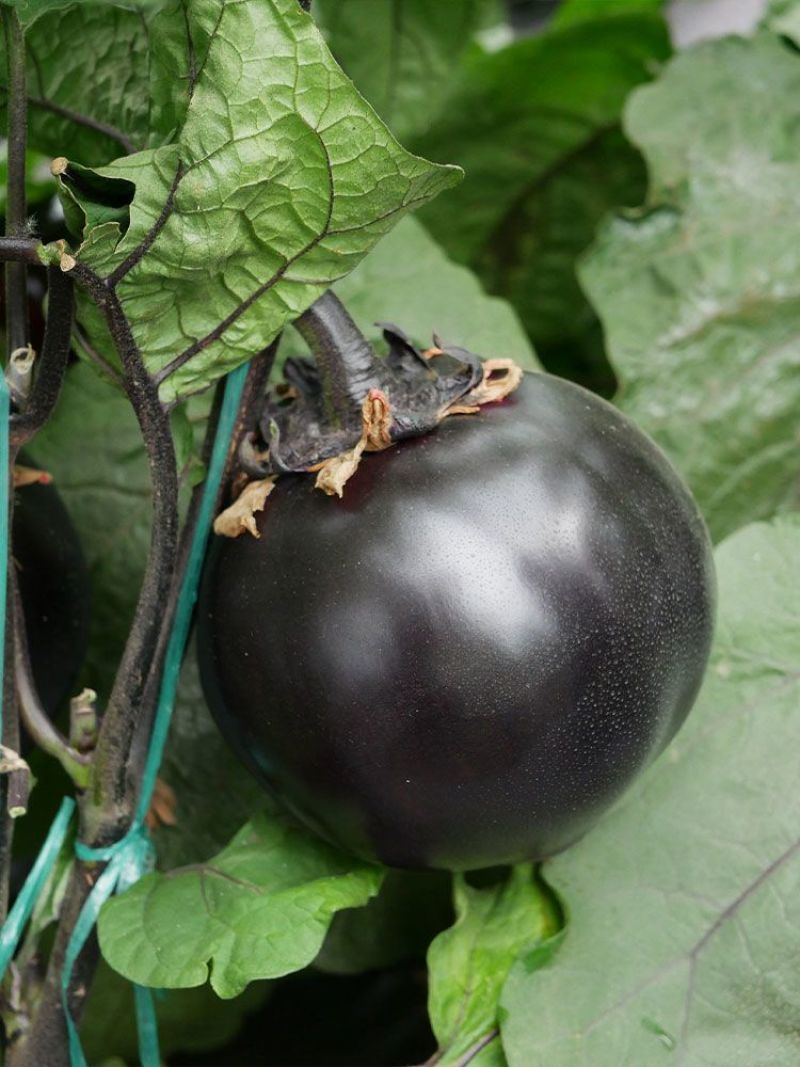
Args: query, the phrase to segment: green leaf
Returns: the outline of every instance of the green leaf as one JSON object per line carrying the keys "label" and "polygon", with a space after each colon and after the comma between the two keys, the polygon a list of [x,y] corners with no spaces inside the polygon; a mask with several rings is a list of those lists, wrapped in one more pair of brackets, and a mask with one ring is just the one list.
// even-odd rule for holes
{"label": "green leaf", "polygon": [[[142,3],[123,8],[88,0],[78,4],[27,4],[30,18],[42,14],[26,34],[30,145],[52,157],[66,155],[86,165],[99,165],[147,143],[150,102],[148,88],[148,17],[140,10]],[[7,75],[4,50],[0,49],[0,121],[5,125]]]}
{"label": "green leaf", "polygon": [[122,895],[107,902],[100,914],[98,930],[103,957],[122,975],[142,985],[173,988],[200,986],[209,976],[213,990],[224,999],[238,995],[253,979],[278,977],[305,967],[316,957],[335,911],[365,904],[379,889],[383,870],[343,855],[311,834],[272,816],[258,815],[237,834],[228,847],[210,861],[163,874],[151,873]]}
{"label": "green leaf", "polygon": [[504,1046],[511,1067],[618,1067],[622,1064],[682,1063],[716,1067],[795,1064],[799,1056],[800,1009],[797,993],[797,959],[800,952],[800,793],[797,788],[797,754],[800,744],[800,622],[794,578],[800,571],[800,518],[793,516],[744,528],[721,545],[716,552],[720,594],[717,636],[707,680],[697,705],[677,739],[612,812],[582,841],[544,866],[544,873],[569,907],[569,927],[561,950],[545,968],[531,974],[523,961],[514,967],[502,997]]}
{"label": "green leaf", "polygon": [[[250,984],[242,995],[230,1000],[221,1000],[208,985],[192,989],[160,990],[155,993],[154,1002],[158,1026],[159,1048],[162,1056],[171,1056],[177,1053],[208,1053],[227,1044],[238,1032],[246,1016],[264,1004],[273,987],[264,981]],[[81,1040],[89,1064],[99,1064],[105,1057],[118,1056],[123,1063],[134,1064],[139,1062],[138,1032],[136,1028],[133,986],[115,972],[101,959],[81,1023]]]}
{"label": "green leaf", "polygon": [[800,397],[800,224],[793,192],[800,177],[800,150],[785,104],[800,92],[800,57],[776,37],[766,34],[752,40],[731,37],[679,55],[657,83],[634,94],[626,114],[626,130],[647,156],[652,181],[646,209],[614,218],[605,227],[581,271],[582,281],[604,324],[610,355],[622,383],[621,406],[663,446],[689,482],[716,539],[751,520],[766,517],[798,496],[797,413]]}
{"label": "green leaf", "polygon": [[[377,322],[394,322],[423,347],[429,346],[434,331],[447,342],[460,345],[486,357],[510,357],[527,369],[540,369],[528,339],[512,307],[504,301],[487,295],[474,275],[467,269],[450,261],[441,248],[415,218],[405,218],[373,250],[351,274],[336,284],[335,291],[366,336],[380,347],[382,334]],[[281,355],[303,352],[299,339],[289,335],[282,341]]]}
{"label": "green leaf", "polygon": [[333,53],[361,92],[400,139],[425,132],[442,106],[455,69],[484,16],[484,0],[362,0],[316,0],[314,10],[325,30]]}
{"label": "green leaf", "polygon": [[631,89],[648,79],[670,50],[665,24],[658,16],[641,14],[583,23],[516,42],[498,53],[472,56],[457,79],[449,103],[428,134],[414,142],[414,148],[435,158],[450,157],[464,166],[467,177],[459,188],[424,209],[420,216],[450,257],[473,268],[489,291],[512,301],[541,357],[550,368],[560,371],[567,358],[581,358],[588,364],[586,378],[604,375],[592,350],[582,357],[597,321],[577,284],[575,261],[593,239],[597,224],[612,206],[641,199],[646,182],[640,156],[625,144],[619,128],[623,104]]}
{"label": "green leaf", "polygon": [[552,954],[560,939],[556,932],[558,923],[550,900],[538,882],[530,865],[520,865],[511,869],[508,878],[486,888],[475,888],[461,875],[454,875],[456,924],[436,937],[428,952],[430,981],[429,1008],[431,1023],[439,1045],[442,1065],[465,1063],[465,1054],[491,1041],[498,1023],[498,1001],[509,970],[520,956],[524,956],[531,967],[534,956],[539,967]]}
{"label": "green leaf", "polygon": [[[29,27],[43,16],[52,12],[75,6],[76,0],[6,0],[2,1],[9,6],[16,8],[21,22],[25,27]],[[94,0],[85,0],[87,5],[110,8],[114,6],[137,10],[145,10],[159,5],[164,0]],[[77,0],[80,5],[84,0]]]}
{"label": "green leaf", "polygon": [[98,172],[106,182],[125,180],[136,185],[127,231],[110,222],[88,233],[78,257],[105,277],[126,262],[128,268],[116,288],[149,371],[161,374],[164,400],[199,390],[258,351],[337,279],[348,273],[400,216],[460,179],[458,168],[434,166],[402,149],[336,65],[313,22],[294,0],[249,0],[225,4],[218,0],[197,0],[186,10],[175,6],[157,16],[153,33],[177,20],[207,46],[190,87],[191,99],[175,143],[128,157]]}
{"label": "green leaf", "polygon": [[640,12],[659,12],[664,6],[665,0],[563,0],[553,17],[552,26],[559,27],[572,25],[578,22]]}
{"label": "green leaf", "polygon": [[793,41],[795,45],[800,45],[800,3],[796,0],[770,0],[763,18],[763,25],[774,32],[784,35]]}
{"label": "green leaf", "polygon": [[92,610],[89,654],[85,675],[87,683],[104,695],[109,691],[116,665],[125,642],[138,594],[150,539],[151,486],[139,428],[127,399],[84,364],[77,364],[69,370],[60,402],[53,417],[36,437],[34,454],[38,464],[52,473],[57,488],[77,528],[89,567],[92,587]]}

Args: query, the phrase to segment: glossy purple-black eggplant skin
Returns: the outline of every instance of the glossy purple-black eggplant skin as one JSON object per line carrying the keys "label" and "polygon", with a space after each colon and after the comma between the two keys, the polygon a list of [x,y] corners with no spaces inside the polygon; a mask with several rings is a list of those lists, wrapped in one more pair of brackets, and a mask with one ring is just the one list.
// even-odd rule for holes
{"label": "glossy purple-black eggplant skin", "polygon": [[89,576],[78,536],[67,511],[55,487],[48,484],[33,484],[18,489],[15,494],[13,517],[12,550],[22,604],[32,671],[39,695],[46,710],[53,715],[71,694],[86,651],[90,609]]}
{"label": "glossy purple-black eggplant skin", "polygon": [[258,778],[318,833],[361,856],[395,866],[467,869],[549,856],[579,839],[672,739],[695,700],[706,667],[713,627],[715,583],[708,531],[688,490],[660,450],[617,409],[578,386],[548,375],[528,374],[514,395],[475,414],[447,418],[436,432],[365,457],[341,500],[323,495],[306,475],[281,478],[258,521],[260,537],[216,538],[207,562],[198,615],[198,653],[205,694],[223,734]]}

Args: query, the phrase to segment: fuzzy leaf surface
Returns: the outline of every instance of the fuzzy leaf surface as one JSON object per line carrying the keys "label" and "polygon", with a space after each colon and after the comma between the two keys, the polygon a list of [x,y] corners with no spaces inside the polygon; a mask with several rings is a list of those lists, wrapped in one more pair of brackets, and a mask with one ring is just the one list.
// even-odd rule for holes
{"label": "fuzzy leaf surface", "polygon": [[800,517],[787,516],[739,530],[716,550],[720,595],[716,641],[707,678],[696,708],[669,749],[589,835],[542,869],[567,906],[569,923],[563,945],[548,964],[534,973],[524,960],[514,966],[502,997],[504,1047],[511,1067],[617,1067],[621,1064],[681,1064],[706,1067],[789,1067],[800,1058],[800,1006],[796,964],[800,947],[800,798],[797,788],[797,752],[800,747],[800,634],[795,577],[800,571]]}
{"label": "fuzzy leaf surface", "polygon": [[716,539],[798,501],[800,458],[797,412],[800,405],[800,225],[796,192],[800,178],[800,148],[784,104],[800,92],[800,56],[777,37],[765,33],[751,41],[733,37],[695,48],[675,59],[658,82],[635,93],[625,114],[628,135],[645,152],[650,172],[650,192],[645,209],[613,218],[602,231],[581,272],[582,281],[603,322],[610,356],[621,382],[620,405],[663,446],[689,482]]}
{"label": "fuzzy leaf surface", "polygon": [[[101,190],[103,202],[123,203],[125,188],[135,187],[127,224],[112,220],[85,230],[78,258],[105,278],[124,265],[116,288],[148,370],[161,375],[164,400],[197,391],[254,355],[337,279],[345,276],[402,215],[460,179],[459,168],[436,166],[404,151],[335,63],[312,19],[292,0],[196,0],[189,8],[173,7],[159,14],[154,25],[167,36],[179,19],[191,34],[192,46],[187,107],[173,101],[174,115],[183,121],[173,143],[137,153],[94,173],[93,188]],[[83,207],[87,217],[102,218],[91,190],[70,185],[70,193]]]}
{"label": "fuzzy leaf surface", "polygon": [[254,979],[279,977],[307,966],[318,953],[335,911],[364,905],[380,888],[382,869],[346,857],[311,834],[270,815],[258,815],[242,829],[222,852],[207,862],[143,878],[127,892],[107,902],[100,915],[98,930],[102,953],[115,970],[138,984],[168,988],[201,986],[209,976],[213,990],[224,999],[236,996]]}

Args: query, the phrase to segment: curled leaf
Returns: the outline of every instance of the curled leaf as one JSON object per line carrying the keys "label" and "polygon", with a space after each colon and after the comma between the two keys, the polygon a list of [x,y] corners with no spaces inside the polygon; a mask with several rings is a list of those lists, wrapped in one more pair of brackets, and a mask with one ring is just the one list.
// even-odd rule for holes
{"label": "curled leaf", "polygon": [[256,526],[255,513],[263,510],[267,498],[274,488],[275,478],[269,477],[261,480],[250,482],[242,491],[234,503],[227,508],[216,518],[213,528],[216,534],[233,538],[240,536],[243,532],[247,531],[257,538],[260,536]]}

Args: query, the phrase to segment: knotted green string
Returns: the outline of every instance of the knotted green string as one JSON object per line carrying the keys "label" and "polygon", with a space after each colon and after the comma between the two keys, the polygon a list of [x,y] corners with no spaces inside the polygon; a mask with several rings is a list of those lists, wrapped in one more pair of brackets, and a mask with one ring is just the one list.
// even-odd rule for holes
{"label": "knotted green string", "polygon": [[[86,1067],[86,1061],[67,998],[73,967],[95,924],[102,906],[114,894],[131,886],[153,866],[154,850],[144,821],[151,802],[169,728],[217,496],[248,368],[244,365],[228,376],[202,498],[166,655],[157,709],[136,810],[131,827],[121,840],[104,848],[92,848],[76,840],[75,853],[81,860],[108,863],[85,902],[67,946],[61,980],[61,996],[67,1024],[71,1067]],[[0,979],[8,965],[65,838],[75,802],[65,798],[36,861],[0,933]],[[148,988],[134,985],[141,1067],[161,1067],[153,996]],[[0,374],[0,471],[7,469],[9,396],[5,381]],[[8,480],[0,488],[0,550],[8,557]],[[5,569],[0,566],[0,626],[5,622]],[[2,681],[2,642],[0,638],[0,685]]]}

